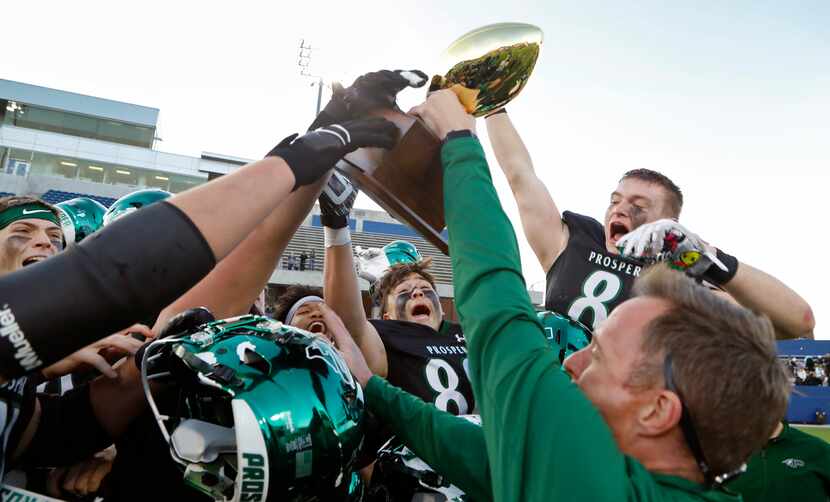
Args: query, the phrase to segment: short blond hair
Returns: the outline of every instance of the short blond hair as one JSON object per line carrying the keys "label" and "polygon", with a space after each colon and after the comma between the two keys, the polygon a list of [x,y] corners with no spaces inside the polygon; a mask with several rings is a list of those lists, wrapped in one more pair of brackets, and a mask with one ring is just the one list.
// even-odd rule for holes
{"label": "short blond hair", "polygon": [[714,474],[724,474],[738,469],[751,454],[764,446],[778,422],[785,417],[791,386],[784,367],[777,357],[774,329],[769,319],[718,296],[681,273],[662,266],[655,266],[637,281],[634,288],[634,295],[660,298],[672,304],[667,311],[650,322],[642,342],[642,362],[629,377],[629,385],[663,385],[663,365],[666,357],[671,356],[674,383],[689,411],[705,457]]}
{"label": "short blond hair", "polygon": [[430,256],[416,262],[395,264],[381,277],[377,292],[376,302],[380,305],[382,316],[386,311],[387,298],[394,288],[412,274],[416,274],[420,276],[430,284],[435,289],[435,279],[427,269],[431,266],[432,260]]}

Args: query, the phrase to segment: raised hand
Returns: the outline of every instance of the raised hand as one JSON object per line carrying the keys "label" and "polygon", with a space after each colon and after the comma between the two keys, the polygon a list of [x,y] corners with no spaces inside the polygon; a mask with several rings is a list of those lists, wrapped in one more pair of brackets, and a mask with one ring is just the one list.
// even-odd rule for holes
{"label": "raised hand", "polygon": [[445,89],[431,94],[424,103],[413,108],[409,113],[422,119],[426,125],[440,140],[444,140],[447,134],[452,131],[468,130],[475,133],[475,119],[467,113],[453,90]]}
{"label": "raised hand", "polygon": [[136,324],[131,327],[111,335],[83,348],[67,357],[44,369],[43,374],[48,380],[89,368],[94,368],[109,378],[117,378],[118,374],[110,362],[123,356],[135,354],[145,342],[127,335],[136,334],[151,339],[155,337],[154,333],[147,326],[140,324]]}
{"label": "raised hand", "polygon": [[334,171],[328,181],[319,198],[319,203],[321,215],[321,222],[323,226],[334,229],[343,228],[348,225],[348,216],[354,204],[358,191],[346,177]]}
{"label": "raised hand", "polygon": [[338,82],[332,85],[332,98],[315,120],[309,129],[313,129],[334,123],[365,117],[367,113],[373,110],[385,108],[397,109],[396,96],[403,89],[407,87],[422,87],[428,80],[426,74],[418,70],[382,70],[365,74],[357,78],[351,86],[344,88]]}
{"label": "raised hand", "polygon": [[332,124],[309,132],[301,136],[293,135],[286,138],[267,154],[267,156],[279,156],[288,164],[295,177],[295,188],[315,182],[331,169],[343,156],[361,147],[370,147],[393,148],[399,133],[397,127],[389,121],[379,118],[352,120],[341,124]]}
{"label": "raised hand", "polygon": [[677,222],[671,219],[662,219],[654,222],[645,224],[628,233],[617,242],[617,246],[623,256],[652,262],[665,261],[672,267],[687,271],[692,277],[701,277],[713,265],[724,271],[728,271],[727,267],[718,258],[716,249]]}

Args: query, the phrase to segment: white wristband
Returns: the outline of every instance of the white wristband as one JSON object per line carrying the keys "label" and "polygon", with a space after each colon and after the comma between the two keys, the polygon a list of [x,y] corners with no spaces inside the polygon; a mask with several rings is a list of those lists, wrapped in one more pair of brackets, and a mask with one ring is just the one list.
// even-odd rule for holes
{"label": "white wristband", "polygon": [[347,226],[342,228],[336,229],[325,227],[323,228],[324,232],[324,244],[326,248],[334,246],[341,246],[351,244],[350,231],[348,226]]}

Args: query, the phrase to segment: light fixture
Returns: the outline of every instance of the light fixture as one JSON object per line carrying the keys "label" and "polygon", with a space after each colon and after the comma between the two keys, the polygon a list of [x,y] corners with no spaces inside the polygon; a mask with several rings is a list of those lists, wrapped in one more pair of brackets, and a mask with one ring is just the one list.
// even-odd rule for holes
{"label": "light fixture", "polygon": [[101,167],[92,165],[90,165],[89,164],[88,169],[96,171],[101,171],[105,170]]}
{"label": "light fixture", "polygon": [[131,174],[130,171],[123,170],[117,169],[116,168],[116,173],[124,175],[129,175]]}
{"label": "light fixture", "polygon": [[61,161],[60,164],[66,166],[73,167],[77,167],[77,164],[72,162],[65,161]]}
{"label": "light fixture", "polygon": [[164,176],[155,176],[155,179],[163,181],[169,181],[169,178]]}

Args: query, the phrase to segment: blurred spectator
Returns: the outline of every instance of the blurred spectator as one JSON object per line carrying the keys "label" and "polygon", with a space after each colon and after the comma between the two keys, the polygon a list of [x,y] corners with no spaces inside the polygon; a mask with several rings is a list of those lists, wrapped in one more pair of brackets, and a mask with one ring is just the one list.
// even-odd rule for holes
{"label": "blurred spectator", "polygon": [[822,384],[822,380],[816,376],[816,372],[812,370],[808,370],[806,378],[805,377],[803,385],[817,386]]}

